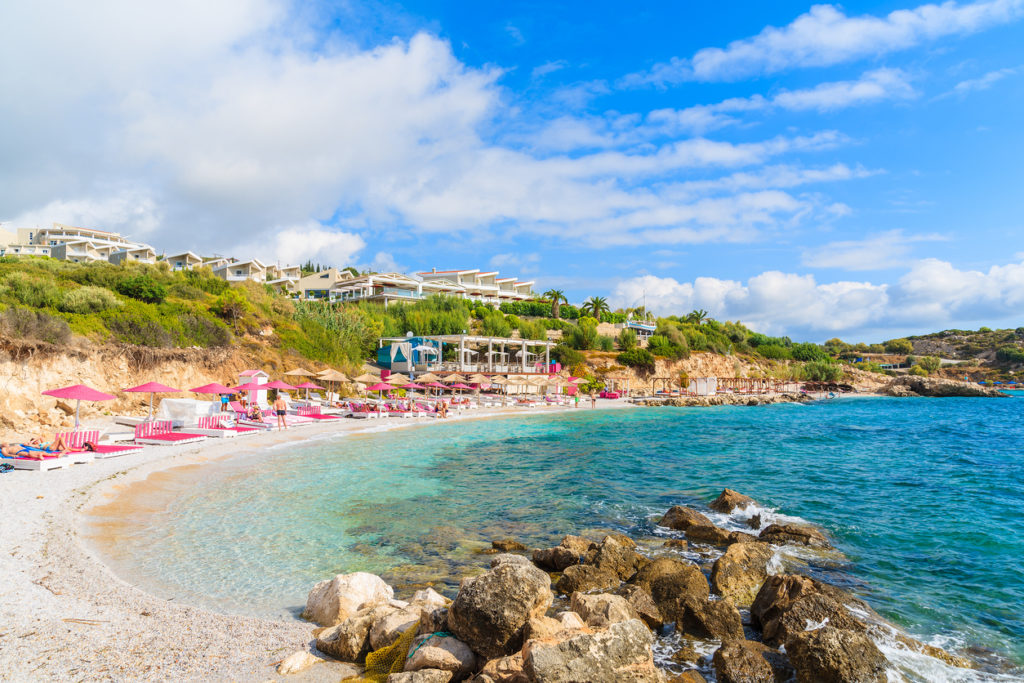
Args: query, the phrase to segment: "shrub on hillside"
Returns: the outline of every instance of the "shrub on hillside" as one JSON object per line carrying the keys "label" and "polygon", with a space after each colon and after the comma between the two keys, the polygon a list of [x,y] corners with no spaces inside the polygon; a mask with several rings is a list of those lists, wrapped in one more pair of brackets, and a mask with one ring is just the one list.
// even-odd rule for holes
{"label": "shrub on hillside", "polygon": [[64,295],[59,307],[61,311],[79,314],[97,313],[107,310],[120,307],[122,304],[110,290],[104,288],[87,285],[68,291]]}
{"label": "shrub on hillside", "polygon": [[132,308],[116,311],[109,311],[103,315],[107,327],[117,340],[125,343],[160,348],[172,347],[175,341],[174,336],[146,311]]}
{"label": "shrub on hillside", "polygon": [[30,275],[22,272],[14,272],[7,275],[0,286],[0,297],[31,308],[57,308],[63,298],[62,292],[58,286],[42,277]]}
{"label": "shrub on hillside", "polygon": [[908,374],[914,376],[928,376],[929,372],[919,365],[915,365],[908,369]]}
{"label": "shrub on hillside", "polygon": [[231,342],[231,335],[226,326],[222,323],[194,313],[186,313],[177,318],[180,323],[182,336],[181,345],[192,345],[207,348],[228,346]]}
{"label": "shrub on hillside", "polygon": [[564,367],[571,368],[585,363],[585,356],[578,351],[563,343],[557,345],[552,348],[550,354],[552,359],[558,362]]}
{"label": "shrub on hillside", "polygon": [[66,322],[40,311],[34,311],[18,307],[12,307],[0,313],[0,334],[11,337],[38,340],[56,344],[66,344],[72,336],[70,328]]}
{"label": "shrub on hillside", "polygon": [[1024,363],[1024,349],[1021,349],[1015,346],[1004,346],[997,349],[996,354],[997,360],[1008,363]]}
{"label": "shrub on hillside", "polygon": [[162,303],[167,297],[167,288],[158,282],[150,275],[145,272],[119,280],[116,286],[116,290],[123,295],[147,303]]}
{"label": "shrub on hillside", "polygon": [[566,341],[572,347],[578,350],[589,350],[595,348],[598,340],[597,327],[597,323],[595,319],[591,318],[585,318],[580,320],[577,326],[566,335]]}
{"label": "shrub on hillside", "polygon": [[654,372],[655,368],[655,358],[647,349],[634,349],[619,354],[617,357],[617,362],[623,365],[633,368],[643,375],[648,375]]}
{"label": "shrub on hillside", "polygon": [[789,348],[775,344],[768,344],[755,347],[755,352],[764,358],[778,360],[787,360],[792,358]]}
{"label": "shrub on hillside", "polygon": [[834,382],[839,380],[842,375],[842,367],[839,365],[829,360],[820,360],[807,363],[803,366],[802,373],[805,380],[811,381],[828,382]]}
{"label": "shrub on hillside", "polygon": [[615,343],[612,337],[603,335],[600,335],[597,340],[597,345],[598,349],[605,352],[609,352],[614,351]]}
{"label": "shrub on hillside", "polygon": [[939,370],[941,366],[941,361],[938,357],[932,356],[923,356],[918,360],[917,365],[930,374]]}
{"label": "shrub on hillside", "polygon": [[638,341],[635,333],[629,329],[623,329],[618,336],[618,344],[620,349],[624,351],[628,351],[637,347]]}
{"label": "shrub on hillside", "polygon": [[887,341],[884,345],[885,352],[893,354],[908,354],[913,353],[913,344],[907,339],[902,338]]}
{"label": "shrub on hillside", "polygon": [[823,349],[812,343],[799,343],[791,346],[789,350],[792,358],[799,361],[808,362],[826,359],[827,355]]}

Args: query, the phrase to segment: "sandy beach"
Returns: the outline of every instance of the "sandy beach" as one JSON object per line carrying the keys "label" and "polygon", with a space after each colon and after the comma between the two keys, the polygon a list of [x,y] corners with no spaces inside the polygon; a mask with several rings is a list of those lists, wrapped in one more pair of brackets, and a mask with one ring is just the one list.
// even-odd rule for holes
{"label": "sandy beach", "polygon": [[[147,448],[135,454],[44,473],[17,471],[0,476],[0,494],[6,505],[0,524],[0,679],[13,681],[200,680],[262,681],[279,679],[274,666],[284,657],[309,646],[314,625],[299,621],[275,621],[220,614],[153,596],[118,578],[94,553],[81,532],[81,510],[103,505],[108,514],[120,493],[174,467],[199,467],[210,461],[285,442],[403,428],[429,428],[435,419],[402,420],[393,418],[377,421],[338,420],[284,432],[271,432],[244,439],[209,439],[198,444]],[[338,681],[353,670],[348,664],[323,663],[288,679],[298,681]],[[511,415],[525,417],[572,409],[545,408],[541,409],[479,409],[453,416],[448,422]],[[630,407],[623,401],[599,401],[599,409]]]}

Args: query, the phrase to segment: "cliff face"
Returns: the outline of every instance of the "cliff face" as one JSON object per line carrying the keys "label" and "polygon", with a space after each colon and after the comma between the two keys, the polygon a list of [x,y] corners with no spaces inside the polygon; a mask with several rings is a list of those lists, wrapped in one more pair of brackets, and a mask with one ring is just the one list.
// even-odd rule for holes
{"label": "cliff face", "polygon": [[[121,394],[118,390],[151,381],[185,389],[216,381],[231,385],[238,384],[238,372],[255,367],[267,369],[284,369],[281,358],[262,350],[237,347],[217,349],[158,349],[130,346],[105,346],[59,347],[43,343],[8,340],[0,338],[0,439],[5,440],[33,435],[51,437],[56,428],[74,426],[73,406],[43,395],[42,391],[80,383],[118,396],[114,401],[81,404],[82,420],[105,414],[139,413],[148,404],[149,394]],[[194,394],[181,394],[176,397],[194,397]]]}

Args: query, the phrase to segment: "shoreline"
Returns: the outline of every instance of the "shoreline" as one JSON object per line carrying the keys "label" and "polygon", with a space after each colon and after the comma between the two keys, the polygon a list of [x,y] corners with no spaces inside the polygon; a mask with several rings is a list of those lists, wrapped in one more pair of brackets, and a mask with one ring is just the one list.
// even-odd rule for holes
{"label": "shoreline", "polygon": [[[538,409],[504,408],[475,410],[441,421],[434,419],[394,419],[378,424],[345,419],[296,429],[294,433],[276,431],[237,439],[210,439],[199,444],[148,448],[138,453],[46,473],[20,472],[0,478],[0,491],[11,513],[0,518],[0,668],[10,680],[264,680],[278,678],[274,667],[281,658],[310,644],[314,625],[298,620],[286,621],[226,614],[157,597],[123,580],[83,535],[83,510],[115,501],[126,489],[162,472],[240,456],[244,450],[267,448],[319,438],[333,438],[481,419],[535,416],[590,409],[558,408]],[[337,681],[344,670],[334,665],[313,667],[309,674],[291,678],[298,681]],[[628,403],[601,401],[597,410],[632,409]]]}

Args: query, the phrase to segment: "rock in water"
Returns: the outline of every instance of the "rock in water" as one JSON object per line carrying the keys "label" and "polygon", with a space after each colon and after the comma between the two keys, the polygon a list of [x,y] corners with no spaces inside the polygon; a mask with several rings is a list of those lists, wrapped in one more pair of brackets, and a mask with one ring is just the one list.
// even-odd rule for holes
{"label": "rock in water", "polygon": [[580,633],[558,642],[530,640],[523,649],[524,669],[531,681],[547,683],[619,683],[626,680],[635,683],[660,683],[663,679],[660,672],[654,665],[651,647],[655,637],[638,619],[612,624],[607,630],[594,633]]}
{"label": "rock in water", "polygon": [[571,595],[571,605],[572,611],[578,614],[585,621],[587,625],[596,628],[603,628],[612,624],[638,618],[638,616],[626,599],[620,596],[605,593],[597,594],[585,594],[576,592]]}
{"label": "rock in water", "polygon": [[678,530],[684,531],[692,526],[714,526],[710,519],[698,512],[689,508],[682,506],[672,506],[659,521],[659,525]]}
{"label": "rock in water", "polygon": [[647,590],[637,585],[629,584],[622,586],[616,593],[625,598],[632,608],[652,631],[660,629],[664,624],[660,610]]}
{"label": "rock in water", "polygon": [[745,508],[756,502],[749,497],[730,489],[726,488],[709,506],[713,510],[723,513],[728,514],[732,513],[735,508]]}
{"label": "rock in water", "polygon": [[866,626],[852,617],[845,606],[852,605],[867,612],[871,610],[866,604],[836,587],[799,575],[768,576],[750,607],[751,619],[754,626],[761,628],[765,642],[775,645],[786,644],[790,635],[805,630],[807,621],[820,624],[827,618],[831,626],[863,632]]}
{"label": "rock in water", "polygon": [[689,597],[680,599],[676,610],[677,630],[684,635],[697,640],[715,640],[744,639],[744,633],[740,615],[736,607],[728,600],[711,601]]}
{"label": "rock in water", "polygon": [[370,650],[369,634],[371,629],[376,622],[395,610],[388,605],[379,605],[368,609],[362,610],[336,626],[328,628],[319,633],[316,640],[316,648],[320,651],[342,661],[355,662],[361,661]]}
{"label": "rock in water", "polygon": [[704,600],[708,599],[710,592],[708,583],[698,567],[692,563],[669,557],[660,557],[641,568],[631,580],[632,583],[645,589],[650,594],[665,620],[673,620],[670,616],[675,611],[677,599],[681,597],[693,597]]}
{"label": "rock in water", "polygon": [[711,586],[714,593],[732,600],[737,606],[749,606],[768,575],[767,567],[774,553],[770,545],[762,542],[731,544],[724,554],[714,563],[711,574]]}
{"label": "rock in water", "polygon": [[449,610],[449,628],[454,635],[467,644],[477,653],[489,659],[514,653],[521,645],[523,628],[532,616],[542,616],[553,600],[549,576],[537,567],[514,564],[503,564],[477,577],[464,579],[457,595]]}
{"label": "rock in water", "polygon": [[786,650],[797,673],[797,679],[825,683],[881,683],[887,681],[886,668],[888,662],[872,641],[863,633],[839,629],[827,624],[824,628],[796,633],[786,642]]}
{"label": "rock in water", "polygon": [[624,544],[617,538],[608,535],[597,547],[588,552],[583,561],[587,564],[592,564],[600,569],[616,574],[620,580],[628,579],[642,566],[650,562],[647,558],[633,550],[633,546]]}
{"label": "rock in water", "polygon": [[492,541],[492,548],[502,552],[523,551],[528,549],[525,545],[513,539],[504,539],[502,540],[496,540]]}
{"label": "rock in water", "polygon": [[747,641],[741,639],[724,642],[715,652],[712,660],[718,683],[774,683],[775,676],[772,668],[759,651],[749,645]]}
{"label": "rock in water", "polygon": [[501,564],[511,564],[530,565],[531,561],[524,556],[510,553],[501,553],[491,558],[490,564],[491,568],[496,567]]}
{"label": "rock in water", "polygon": [[772,524],[759,533],[759,540],[777,545],[790,544],[797,544],[820,548],[832,548],[831,544],[826,536],[819,530],[813,527],[793,524]]}
{"label": "rock in water", "polygon": [[324,626],[335,626],[362,609],[380,604],[385,604],[394,597],[393,590],[378,576],[363,572],[356,572],[349,574],[339,574],[332,579],[318,582],[309,593],[305,609],[302,614],[303,618]]}
{"label": "rock in water", "polygon": [[405,671],[418,671],[424,669],[436,669],[451,672],[453,681],[462,681],[469,677],[476,668],[476,656],[467,644],[455,638],[435,635],[432,636],[420,636],[413,641],[411,648],[412,653],[405,665]]}
{"label": "rock in water", "polygon": [[540,568],[550,571],[562,571],[571,566],[579,564],[580,560],[580,556],[570,549],[562,546],[554,546],[554,547],[543,549],[535,549],[532,554],[533,562]]}

